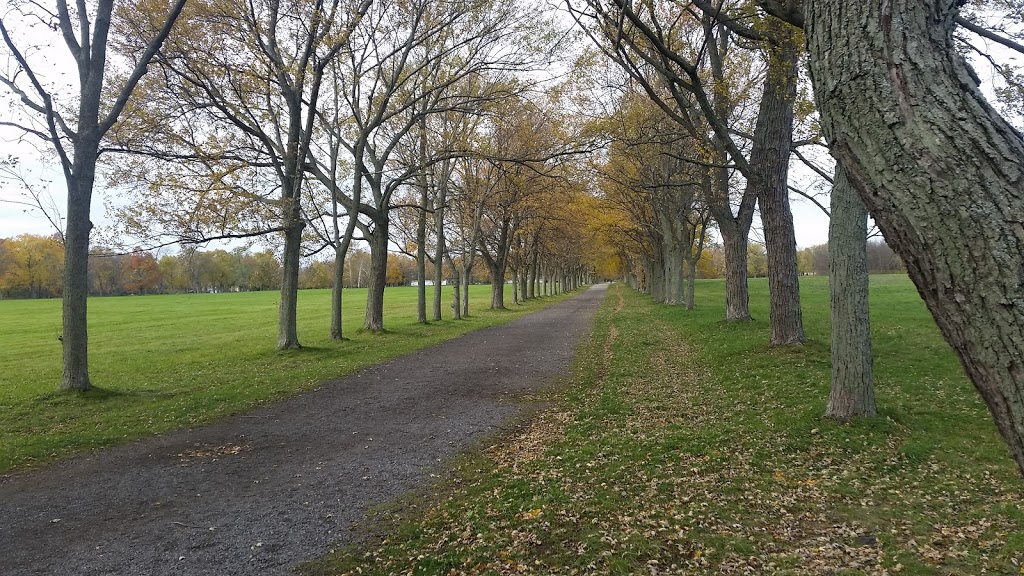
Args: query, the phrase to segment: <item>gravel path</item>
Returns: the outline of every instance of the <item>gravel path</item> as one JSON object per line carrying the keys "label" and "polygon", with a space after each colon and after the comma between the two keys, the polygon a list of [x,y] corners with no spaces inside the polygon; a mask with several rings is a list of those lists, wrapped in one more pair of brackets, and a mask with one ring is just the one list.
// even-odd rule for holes
{"label": "gravel path", "polygon": [[240,575],[287,574],[296,563],[323,555],[333,543],[346,540],[352,526],[369,508],[426,483],[441,463],[479,436],[494,430],[520,410],[509,399],[537,390],[567,369],[577,345],[588,332],[595,312],[606,291],[599,285],[574,298],[508,324],[476,332],[359,372],[256,412],[229,418],[207,427],[181,431],[61,462],[42,469],[0,478],[0,575]]}

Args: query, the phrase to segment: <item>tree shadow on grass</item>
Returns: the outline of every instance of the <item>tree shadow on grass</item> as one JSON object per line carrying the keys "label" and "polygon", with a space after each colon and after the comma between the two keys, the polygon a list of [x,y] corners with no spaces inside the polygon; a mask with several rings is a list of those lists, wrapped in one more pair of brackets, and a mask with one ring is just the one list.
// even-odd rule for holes
{"label": "tree shadow on grass", "polygon": [[144,399],[167,398],[177,395],[173,391],[145,389],[118,390],[94,386],[89,391],[64,390],[56,390],[39,395],[36,399],[40,404],[47,404],[51,405],[64,404],[71,402],[80,402],[99,403],[123,399]]}
{"label": "tree shadow on grass", "polygon": [[[334,347],[314,346],[303,346],[300,348],[291,348],[283,350],[279,350],[275,351],[275,355],[279,357],[292,358],[311,358],[322,357],[337,354],[339,349]],[[349,342],[347,338],[341,341],[332,341],[335,342]]]}

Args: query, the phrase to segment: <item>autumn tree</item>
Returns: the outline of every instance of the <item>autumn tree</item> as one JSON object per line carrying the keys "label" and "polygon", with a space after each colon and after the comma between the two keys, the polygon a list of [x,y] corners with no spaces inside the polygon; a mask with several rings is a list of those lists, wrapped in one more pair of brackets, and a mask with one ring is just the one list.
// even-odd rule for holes
{"label": "autumn tree", "polygon": [[[302,196],[322,85],[329,65],[348,45],[350,35],[370,6],[370,1],[268,0],[261,2],[196,3],[186,14],[191,34],[181,36],[163,52],[157,63],[164,72],[165,90],[184,103],[191,113],[205,112],[211,125],[199,125],[199,131],[177,139],[193,151],[200,148],[193,135],[209,140],[211,126],[223,126],[237,135],[236,143],[222,154],[200,162],[209,166],[208,181],[223,180],[223,159],[243,170],[258,166],[273,175],[278,193],[276,230],[283,234],[281,298],[279,310],[278,349],[298,348],[296,313],[302,240],[306,222],[302,212]],[[210,52],[211,38],[216,38],[217,49]],[[172,152],[162,154],[176,161]]]}
{"label": "autumn tree", "polygon": [[8,295],[32,298],[53,297],[61,294],[65,255],[62,244],[57,237],[24,234],[11,239],[4,240],[0,246],[0,291]]}
{"label": "autumn tree", "polygon": [[[97,162],[103,137],[114,126],[139,82],[146,73],[152,59],[165,42],[185,4],[185,0],[177,0],[154,18],[158,23],[128,57],[132,67],[126,73],[119,71],[115,81],[113,66],[108,66],[108,40],[114,16],[114,0],[98,0],[95,6],[88,8],[83,0],[71,7],[63,0],[56,0],[53,10],[36,3],[23,3],[0,18],[0,31],[8,56],[16,64],[0,75],[0,84],[21,103],[24,120],[3,120],[0,124],[16,128],[49,144],[56,153],[67,187],[66,228],[64,232],[63,319],[62,337],[63,353],[62,389],[82,391],[89,390],[87,313],[89,240],[92,224],[90,217]],[[35,38],[11,32],[8,26],[14,22],[23,30],[57,30],[77,67],[77,90],[68,90],[69,100],[62,100],[65,91],[54,89],[40,62],[33,59]]]}
{"label": "autumn tree", "polygon": [[[760,205],[771,260],[770,297],[771,343],[777,345],[801,343],[803,336],[796,265],[796,244],[788,198],[787,175],[796,97],[797,37],[790,27],[770,16],[755,27],[734,19],[713,19],[722,7],[703,2],[671,2],[663,4],[637,4],[623,0],[606,3],[594,1],[568,2],[571,11],[609,58],[618,63],[689,136],[699,139],[709,133],[705,164],[720,167],[708,201],[727,249],[727,319],[748,319],[746,280],[742,271],[747,239],[755,201]],[[733,36],[762,44],[767,61],[755,125],[749,139],[749,150],[735,135],[745,133],[733,123],[736,92],[728,90]],[[747,183],[736,214],[729,200],[727,160],[740,172]]]}
{"label": "autumn tree", "polygon": [[1024,147],[1020,134],[990,106],[978,88],[976,76],[957,51],[954,37],[962,2],[953,0],[929,3],[898,1],[880,4],[809,0],[801,12],[799,2],[759,2],[767,10],[805,30],[810,68],[823,130],[834,156],[894,250],[903,258],[913,282],[987,405],[1016,462],[1024,474],[1024,308],[1021,289],[1024,264],[1019,215],[1024,213],[1024,200],[1019,183]]}
{"label": "autumn tree", "polygon": [[[346,82],[337,87],[351,120],[333,129],[345,149],[350,153],[354,165],[351,189],[340,200],[350,214],[360,214],[366,219],[353,222],[369,245],[372,261],[364,328],[375,331],[383,330],[383,289],[386,283],[386,262],[390,232],[390,213],[394,193],[429,167],[399,161],[398,151],[412,142],[428,116],[472,108],[479,95],[459,89],[467,78],[484,77],[498,81],[507,73],[527,70],[534,66],[547,39],[542,19],[511,0],[490,0],[484,3],[458,2],[439,4],[419,0],[409,3],[376,5],[355,32],[353,43],[361,48],[350,52],[344,62]],[[314,168],[318,180],[327,180],[323,164]],[[430,164],[439,159],[432,153]]]}

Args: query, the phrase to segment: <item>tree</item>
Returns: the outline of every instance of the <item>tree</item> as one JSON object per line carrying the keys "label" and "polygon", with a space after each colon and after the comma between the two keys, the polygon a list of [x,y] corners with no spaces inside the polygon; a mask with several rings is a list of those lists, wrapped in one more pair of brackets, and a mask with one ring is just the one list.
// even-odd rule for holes
{"label": "tree", "polygon": [[[18,128],[49,143],[57,153],[67,186],[66,230],[64,234],[65,270],[63,281],[63,362],[62,389],[84,391],[92,387],[88,371],[87,309],[89,237],[92,227],[90,216],[97,161],[102,138],[115,124],[154,56],[161,48],[185,5],[185,0],[175,0],[159,26],[133,56],[134,66],[130,73],[116,85],[104,86],[108,75],[107,58],[108,40],[113,16],[114,0],[98,0],[94,9],[87,9],[84,0],[69,8],[65,0],[56,0],[55,12],[50,12],[33,3],[20,5],[36,12],[20,12],[22,16],[60,31],[65,45],[76,62],[78,74],[77,113],[70,118],[65,106],[55,100],[54,93],[9,32],[10,13],[0,19],[0,34],[10,55],[18,64],[13,75],[0,75],[0,83],[16,96],[29,112],[42,118],[46,128],[35,128],[4,120],[0,124]],[[115,96],[100,106],[109,93]]]}
{"label": "tree", "polygon": [[0,289],[7,293],[23,297],[34,298],[52,297],[60,294],[62,273],[64,268],[64,256],[63,247],[58,238],[26,234],[3,242],[5,254],[4,270],[0,271]]}
{"label": "tree", "polygon": [[[749,320],[748,297],[744,273],[747,239],[755,202],[760,205],[769,256],[772,345],[785,345],[803,342],[795,242],[786,181],[796,98],[797,42],[790,27],[770,16],[759,26],[747,27],[740,18],[719,18],[724,7],[721,3],[700,2],[636,3],[626,0],[609,2],[567,0],[579,23],[589,20],[591,37],[613,61],[617,62],[690,137],[706,141],[705,166],[715,167],[715,185],[706,189],[714,194],[706,198],[725,243],[727,269],[727,320]],[[743,90],[730,90],[732,79],[725,66],[737,63],[730,55],[733,35],[762,44],[768,61],[757,118],[748,153],[735,136],[742,133],[735,124],[735,98]],[[746,179],[745,190],[735,214],[730,200],[727,161]]]}
{"label": "tree", "polygon": [[175,293],[186,292],[189,288],[190,284],[188,271],[181,257],[168,255],[164,255],[157,261],[159,266],[163,283],[162,289],[163,293]]}
{"label": "tree", "polygon": [[128,292],[134,294],[143,294],[155,292],[162,282],[162,274],[156,258],[148,252],[137,250],[128,256],[126,264],[126,277],[123,288]]}
{"label": "tree", "polygon": [[831,322],[831,360],[832,368],[829,398],[825,415],[843,421],[859,417],[876,416],[868,296],[869,279],[866,260],[867,224],[867,210],[856,196],[840,167],[836,172],[831,195],[829,241],[829,275]]}
{"label": "tree", "polygon": [[280,192],[278,204],[280,229],[283,235],[281,298],[279,310],[278,349],[301,348],[297,335],[298,278],[305,221],[302,215],[302,195],[322,84],[328,68],[348,44],[350,36],[370,7],[370,0],[358,0],[350,3],[339,0],[282,2],[278,0],[210,6],[213,13],[208,16],[197,12],[197,25],[224,38],[217,63],[207,57],[207,37],[189,38],[180,44],[181,57],[175,60],[165,59],[160,62],[178,79],[177,91],[189,94],[195,108],[210,107],[216,110],[222,121],[250,138],[276,177]]}
{"label": "tree", "polygon": [[793,2],[761,2],[767,8],[806,30],[810,68],[823,129],[834,155],[889,243],[902,258],[915,285],[987,405],[1020,470],[1024,473],[1024,280],[1020,215],[1024,213],[1024,196],[1019,185],[1024,146],[1020,134],[986,102],[970,69],[956,50],[954,37],[961,1],[860,3],[840,0],[808,0],[806,21]]}
{"label": "tree", "polygon": [[[368,294],[364,328],[373,331],[383,330],[383,290],[385,286],[392,197],[397,190],[428,168],[415,162],[399,162],[396,154],[428,116],[472,108],[480,93],[459,90],[466,79],[478,77],[499,88],[485,90],[486,98],[497,98],[506,83],[503,74],[531,69],[540,53],[536,44],[545,41],[542,19],[511,0],[438,3],[417,0],[409,3],[379,3],[354,33],[361,48],[350,52],[344,62],[350,82],[338,88],[351,113],[348,125],[336,127],[338,139],[353,157],[354,168],[352,193],[365,199],[359,203],[350,197],[340,200],[350,214],[362,214],[366,221],[354,222],[370,246],[372,267],[368,280]],[[323,181],[326,171],[317,166],[317,177]]]}

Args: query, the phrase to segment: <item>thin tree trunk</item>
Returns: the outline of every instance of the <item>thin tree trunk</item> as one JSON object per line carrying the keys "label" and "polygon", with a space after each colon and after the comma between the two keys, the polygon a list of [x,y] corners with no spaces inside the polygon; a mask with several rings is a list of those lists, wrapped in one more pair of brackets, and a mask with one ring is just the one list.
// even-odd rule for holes
{"label": "thin tree trunk", "polygon": [[336,244],[335,254],[334,283],[332,289],[332,305],[330,335],[331,339],[336,340],[344,340],[342,327],[343,311],[343,289],[344,277],[345,253]]}
{"label": "thin tree trunk", "polygon": [[520,304],[519,279],[519,274],[514,268],[512,271],[512,279],[511,277],[513,292],[513,304]]}
{"label": "thin tree trunk", "polygon": [[[416,239],[417,247],[416,255],[418,280],[417,297],[417,322],[423,324],[427,323],[426,284],[426,223],[429,199],[428,180],[426,171],[427,155],[426,116],[422,115],[419,126],[419,166],[418,185],[420,189],[420,208],[417,220],[417,235]],[[438,252],[435,259],[440,262],[441,256]]]}
{"label": "thin tree trunk", "polygon": [[896,0],[882,3],[814,0],[808,3],[806,26],[812,75],[824,132],[852,185],[895,250],[904,260],[910,277],[983,398],[1020,469],[1024,473],[1024,231],[1022,227],[1024,142],[1011,126],[988,105],[956,49],[953,34],[960,1],[924,2]]}
{"label": "thin tree trunk", "polygon": [[465,288],[463,292],[462,311],[462,317],[469,317],[469,294],[472,276],[472,263],[463,266],[462,282]]}
{"label": "thin tree trunk", "polygon": [[[434,203],[434,221],[436,240],[435,248],[434,277],[435,283],[433,305],[433,320],[439,322],[442,318],[442,297],[444,262],[443,258],[447,251],[445,238],[444,221],[445,204],[447,200],[447,186],[448,172],[447,163],[442,163],[441,180],[438,187],[438,193]],[[454,277],[456,268],[450,264]],[[454,308],[458,319],[458,307]]]}
{"label": "thin tree trunk", "polygon": [[825,416],[844,421],[858,417],[876,416],[873,380],[868,296],[869,278],[866,263],[867,211],[851,187],[841,168],[837,167],[831,194],[829,241],[829,279],[832,334],[831,353],[832,369],[830,394]]}
{"label": "thin tree trunk", "polygon": [[529,267],[528,289],[527,298],[532,299],[537,296],[538,266],[538,255],[536,247],[531,255]]}
{"label": "thin tree trunk", "polygon": [[[358,220],[358,215],[355,210],[350,210],[349,217],[344,232],[340,231],[338,220],[339,216],[339,205],[336,195],[332,199],[333,239],[335,250],[335,272],[334,285],[332,289],[332,305],[330,337],[335,340],[343,340],[343,303],[344,269],[347,252],[350,246]],[[362,174],[357,168],[353,174],[353,197],[352,205],[357,206],[361,202]],[[336,170],[336,165],[332,165],[332,177]]]}
{"label": "thin tree trunk", "polygon": [[421,200],[419,213],[417,221],[417,244],[416,257],[418,281],[417,294],[417,323],[427,323],[426,284],[426,234],[427,192],[425,182],[421,189]]}

